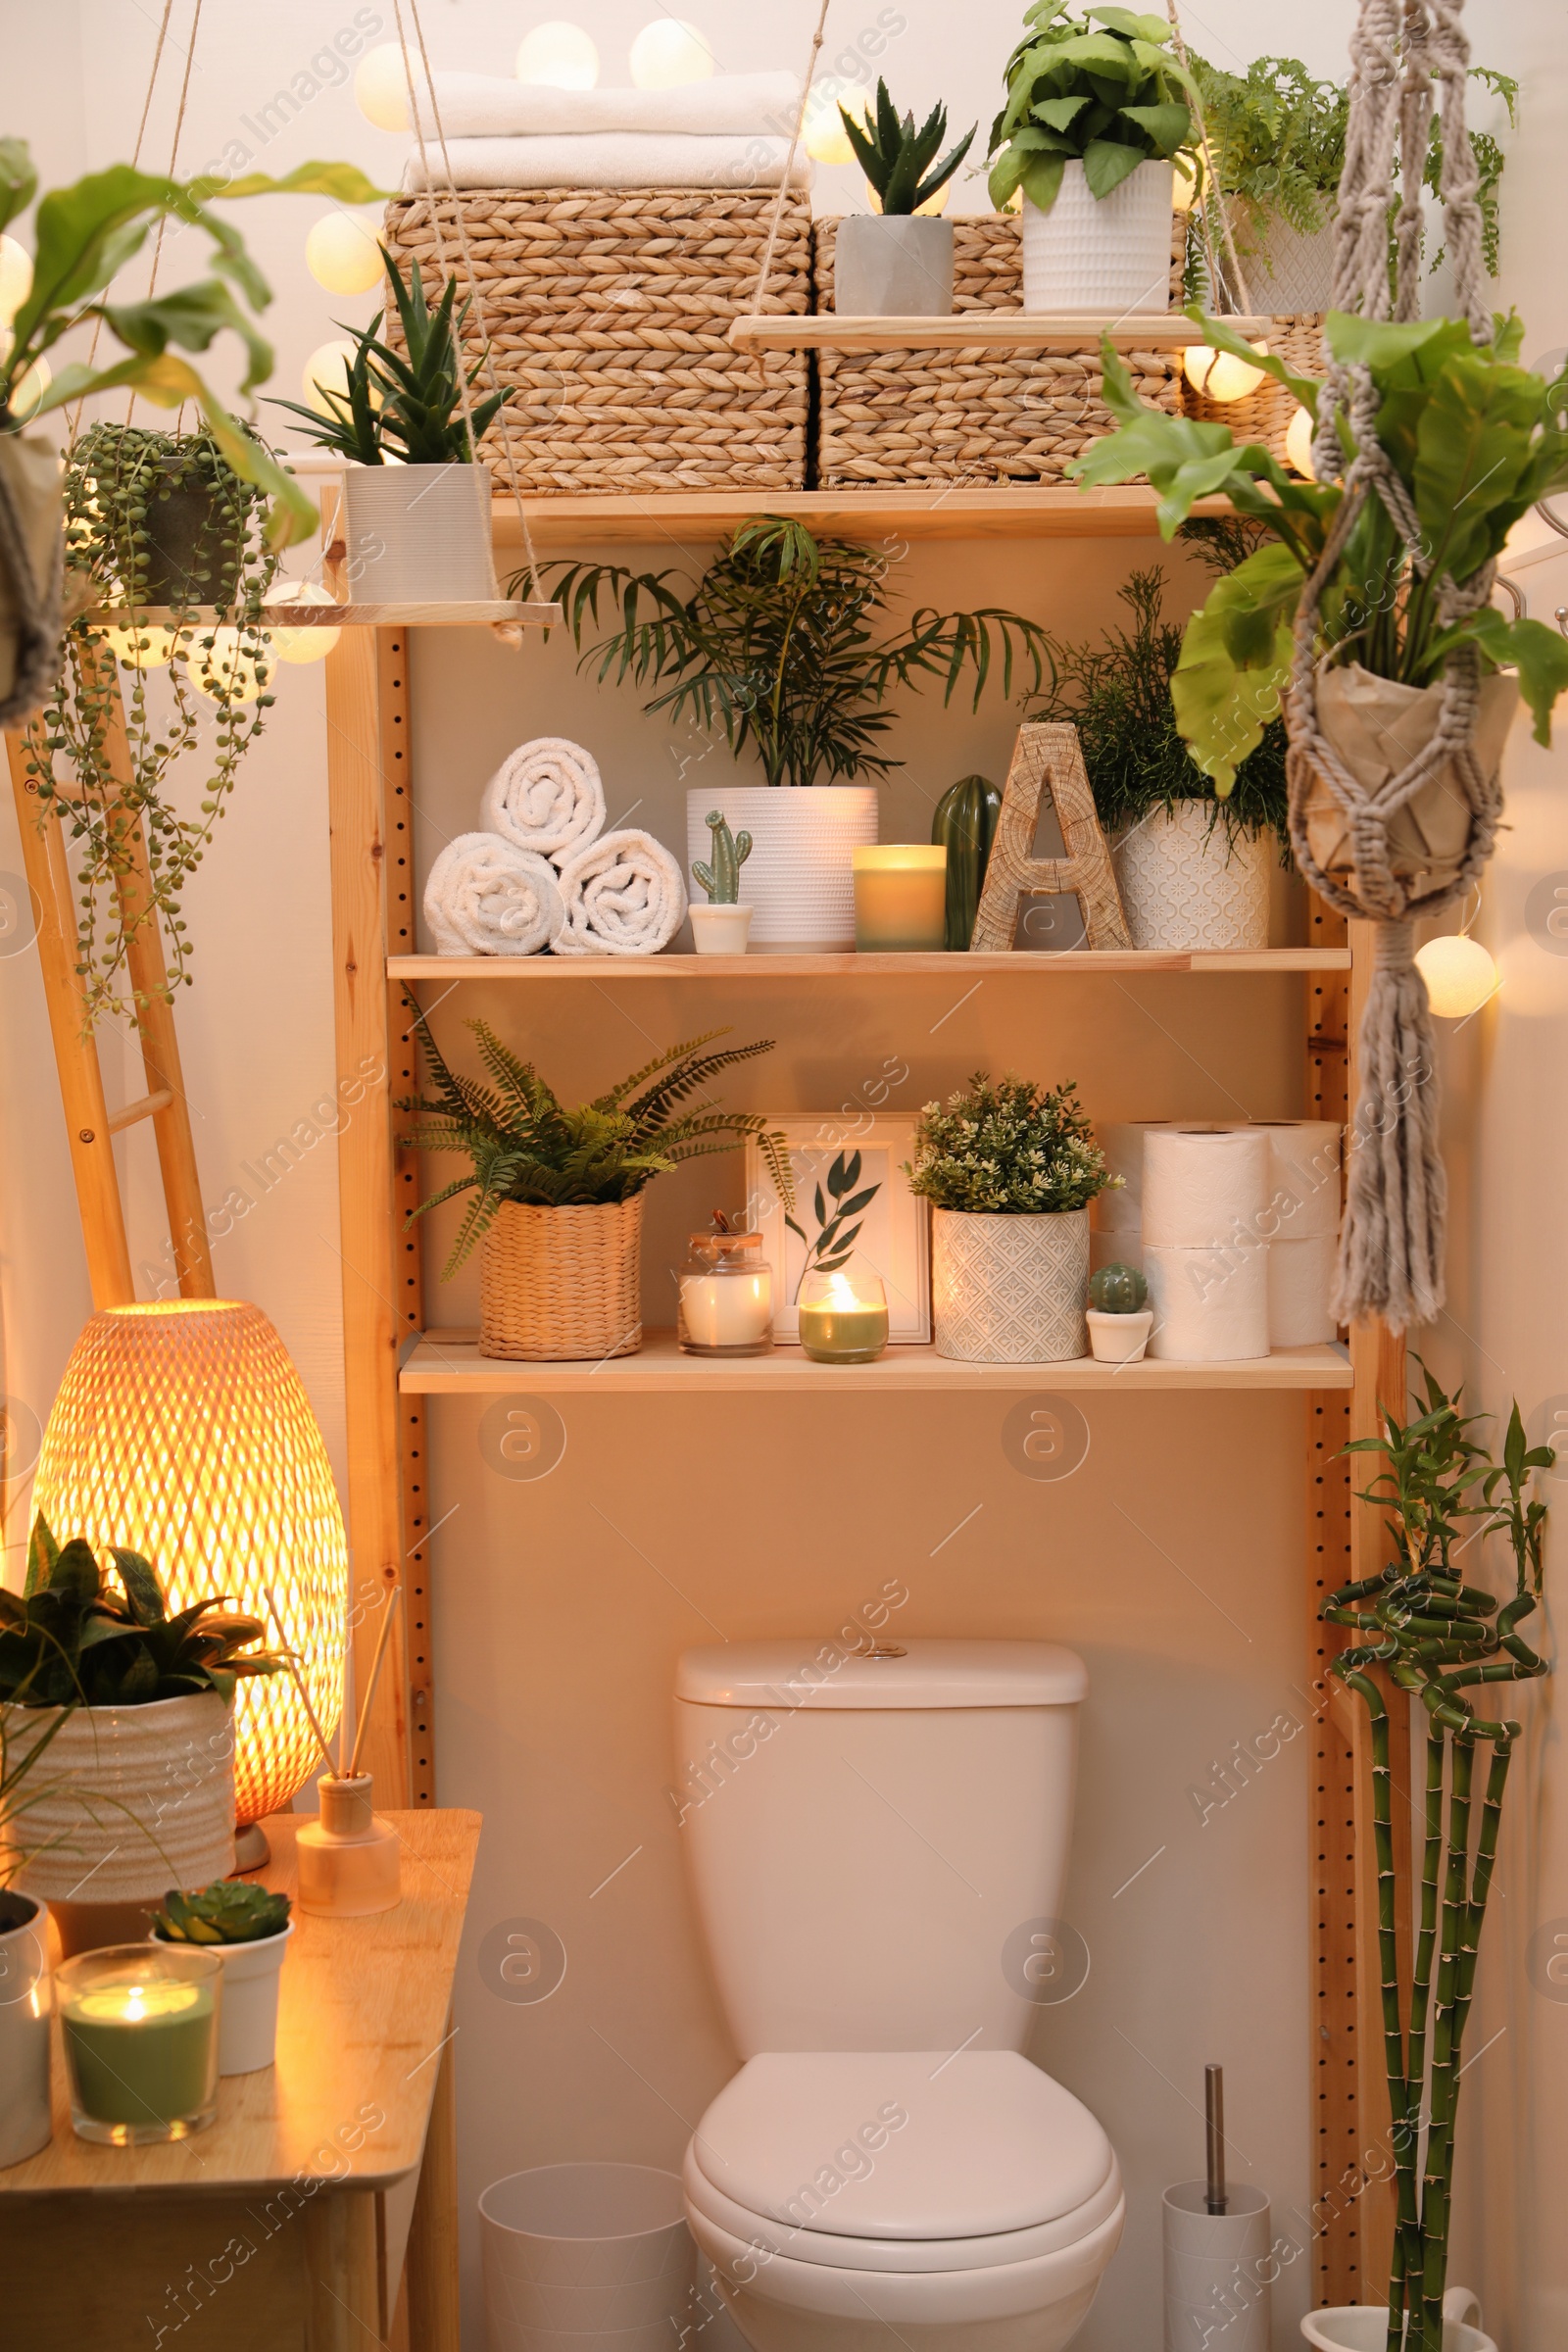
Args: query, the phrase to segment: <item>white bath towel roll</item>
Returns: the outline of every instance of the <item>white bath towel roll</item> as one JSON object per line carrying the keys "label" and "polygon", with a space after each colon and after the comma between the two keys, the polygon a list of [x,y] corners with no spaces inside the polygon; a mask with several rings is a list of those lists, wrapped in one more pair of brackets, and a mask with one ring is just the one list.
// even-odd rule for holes
{"label": "white bath towel roll", "polygon": [[625,828],[603,836],[563,864],[560,876],[567,922],[553,944],[555,955],[642,956],[656,955],[669,943],[686,915],[687,894],[679,865],[669,852],[645,831]]}
{"label": "white bath towel roll", "polygon": [[600,771],[590,753],[565,738],[538,738],[523,744],[509,755],[483,791],[479,814],[484,827],[517,847],[561,863],[596,838],[606,819],[606,802]]}
{"label": "white bath towel roll", "polygon": [[1338,1251],[1337,1238],[1329,1232],[1293,1239],[1275,1239],[1268,1246],[1269,1338],[1272,1347],[1298,1347],[1332,1341],[1338,1333],[1331,1305]]}
{"label": "white bath towel roll", "polygon": [[1270,1168],[1268,1140],[1258,1128],[1222,1129],[1174,1125],[1150,1128],[1146,1133],[1142,1228],[1145,1247],[1200,1249],[1263,1241]]}
{"label": "white bath towel roll", "polygon": [[546,948],[565,923],[565,908],[554,869],[545,859],[486,831],[455,836],[434,861],[424,891],[424,913],[439,955],[528,956]]}
{"label": "white bath towel roll", "polygon": [[1260,1131],[1267,1137],[1270,1151],[1269,1214],[1264,1227],[1269,1240],[1294,1240],[1336,1235],[1340,1224],[1343,1129],[1338,1123],[1324,1121],[1261,1122]]}
{"label": "white bath towel roll", "polygon": [[1143,1267],[1155,1316],[1149,1345],[1150,1356],[1199,1362],[1261,1358],[1269,1352],[1268,1244],[1254,1244],[1244,1247],[1205,1249],[1145,1246]]}
{"label": "white bath towel roll", "polygon": [[767,132],[789,138],[799,109],[800,84],[794,73],[783,71],[711,76],[704,81],[652,90],[605,86],[584,90],[521,83],[513,78],[455,72],[435,74],[435,95],[446,138],[631,132],[714,135]]}
{"label": "white bath towel roll", "polygon": [[[449,137],[444,146],[427,149],[428,180],[440,189],[449,183],[456,188],[721,189],[744,191],[780,186],[790,154],[790,136],[764,133],[710,135],[628,131],[550,134],[536,137]],[[426,187],[426,165],[416,152],[406,165],[402,186],[407,194]],[[803,145],[796,153],[789,183],[800,188],[811,184],[811,163]]]}

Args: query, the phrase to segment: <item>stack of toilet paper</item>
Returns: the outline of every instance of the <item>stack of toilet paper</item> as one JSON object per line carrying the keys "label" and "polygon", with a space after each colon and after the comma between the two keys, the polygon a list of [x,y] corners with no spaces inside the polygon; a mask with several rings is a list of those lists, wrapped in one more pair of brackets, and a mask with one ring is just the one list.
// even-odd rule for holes
{"label": "stack of toilet paper", "polygon": [[1343,1129],[1330,1121],[1265,1123],[1257,1131],[1267,1136],[1270,1152],[1269,1202],[1265,1223],[1268,1240],[1269,1331],[1271,1347],[1294,1347],[1331,1341],[1337,1333],[1330,1305],[1337,1258],[1340,1215]]}

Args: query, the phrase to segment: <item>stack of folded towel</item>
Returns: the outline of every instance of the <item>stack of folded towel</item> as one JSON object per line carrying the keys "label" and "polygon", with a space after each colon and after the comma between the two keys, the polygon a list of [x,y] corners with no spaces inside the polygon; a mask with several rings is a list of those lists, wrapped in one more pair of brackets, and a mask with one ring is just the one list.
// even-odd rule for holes
{"label": "stack of folded towel", "polygon": [[650,956],[665,948],[686,915],[687,898],[680,866],[671,855],[648,833],[627,827],[605,835],[606,803],[600,771],[590,754],[565,739],[540,738],[512,753],[483,791],[480,813],[484,830],[457,836],[434,861],[424,892],[424,912],[439,954],[521,956],[549,947],[558,955]]}
{"label": "stack of folded towel", "polygon": [[[447,73],[433,76],[445,151],[435,141],[435,120],[423,121],[431,181],[447,185],[447,164],[458,188],[776,188],[783,180],[799,107],[800,81],[789,72],[734,75],[661,90],[615,89],[566,90],[473,74]],[[416,193],[428,183],[417,150],[405,168],[404,190]],[[797,151],[790,184],[808,186],[811,167],[803,147]]]}

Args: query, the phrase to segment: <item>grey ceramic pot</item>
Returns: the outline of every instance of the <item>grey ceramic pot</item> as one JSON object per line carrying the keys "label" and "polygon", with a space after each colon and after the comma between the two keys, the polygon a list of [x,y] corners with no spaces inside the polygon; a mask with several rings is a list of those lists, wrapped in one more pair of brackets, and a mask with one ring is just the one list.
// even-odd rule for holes
{"label": "grey ceramic pot", "polygon": [[848,215],[838,222],[834,263],[834,303],[838,315],[866,317],[951,316],[953,309],[954,268],[953,223],[937,216]]}

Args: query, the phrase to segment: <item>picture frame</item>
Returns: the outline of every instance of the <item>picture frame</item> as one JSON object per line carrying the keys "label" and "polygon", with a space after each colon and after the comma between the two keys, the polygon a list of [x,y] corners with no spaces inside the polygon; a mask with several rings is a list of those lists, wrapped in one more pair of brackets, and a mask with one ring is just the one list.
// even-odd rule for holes
{"label": "picture frame", "polygon": [[917,1119],[912,1114],[884,1116],[856,1110],[842,1114],[764,1113],[766,1126],[782,1133],[795,1176],[797,1202],[793,1217],[786,1215],[754,1138],[746,1143],[747,1222],[764,1236],[764,1251],[775,1277],[774,1341],[798,1345],[797,1292],[803,1275],[813,1267],[831,1272],[857,1261],[880,1276],[888,1294],[890,1346],[928,1346],[932,1338],[929,1203],[911,1191],[903,1167],[913,1159]]}

